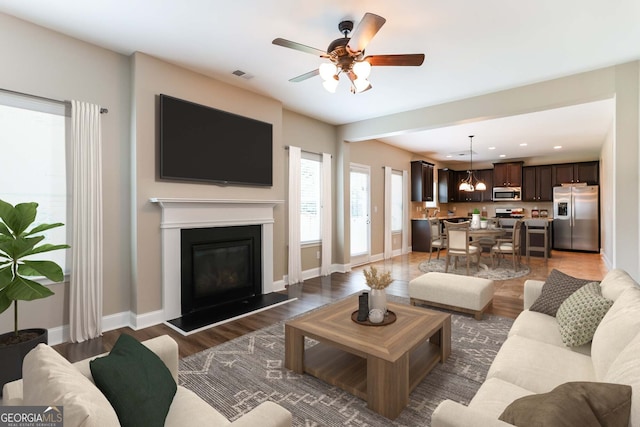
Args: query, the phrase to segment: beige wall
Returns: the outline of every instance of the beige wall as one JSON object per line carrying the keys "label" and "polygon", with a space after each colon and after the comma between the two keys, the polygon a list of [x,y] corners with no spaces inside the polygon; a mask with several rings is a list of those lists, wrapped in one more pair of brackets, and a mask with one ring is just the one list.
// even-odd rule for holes
{"label": "beige wall", "polygon": [[604,259],[606,263],[610,268],[613,264],[612,256],[614,247],[613,238],[614,199],[613,176],[607,171],[612,171],[614,167],[614,161],[613,154],[615,137],[613,124],[607,135],[600,154],[600,171],[599,175],[600,181],[599,194],[600,192],[601,234],[601,248]]}
{"label": "beige wall", "polygon": [[[161,242],[160,227],[161,211],[159,207],[148,200],[153,197],[233,199],[285,200],[284,154],[282,107],[279,102],[217,81],[141,53],[135,53],[132,62],[132,73],[134,104],[133,143],[133,155],[135,167],[132,184],[133,205],[132,220],[132,230],[135,238],[133,258],[132,311],[139,314],[162,309],[161,292]],[[256,187],[222,186],[207,184],[159,181],[156,177],[157,109],[157,98],[159,94],[165,94],[273,124],[273,188]],[[284,250],[285,245],[284,204],[275,207],[274,240],[274,276],[281,279],[285,270]]]}
{"label": "beige wall", "polygon": [[[130,207],[129,203],[130,161],[129,153],[130,95],[129,61],[126,57],[30,24],[0,13],[0,36],[2,40],[2,65],[0,69],[0,88],[61,100],[78,100],[98,104],[109,109],[109,113],[102,116],[103,158],[104,280],[104,316],[129,310],[130,268]],[[57,327],[68,323],[67,285],[54,285],[50,288],[57,294],[53,297],[37,301],[20,303],[19,327]],[[13,328],[13,310],[9,309],[0,316],[0,333]]]}
{"label": "beige wall", "polygon": [[[395,170],[406,171],[410,174],[410,164],[413,154],[375,140],[350,143],[350,162],[370,166],[371,170],[370,184],[371,188],[371,253],[373,257],[380,256],[384,251],[384,166],[388,166]],[[391,246],[398,250],[402,245],[402,236],[395,236],[396,244]]]}
{"label": "beige wall", "polygon": [[[336,131],[334,126],[319,121],[288,110],[283,110],[283,141],[286,146],[298,146],[304,151],[318,154],[325,153],[332,155],[332,174],[333,178],[332,193],[332,216],[335,216],[337,191],[336,186]],[[317,256],[317,252],[321,250],[321,244],[302,247],[301,259],[303,271],[311,270],[320,267],[320,261]],[[288,151],[283,151],[285,174],[285,194],[288,194]],[[285,214],[285,246],[283,250],[287,252],[288,230],[288,222]],[[333,247],[332,253],[336,254],[337,242],[334,226]],[[288,209],[288,204],[285,204],[285,213]],[[288,259],[286,253],[284,258]],[[278,277],[280,281],[282,276]]]}

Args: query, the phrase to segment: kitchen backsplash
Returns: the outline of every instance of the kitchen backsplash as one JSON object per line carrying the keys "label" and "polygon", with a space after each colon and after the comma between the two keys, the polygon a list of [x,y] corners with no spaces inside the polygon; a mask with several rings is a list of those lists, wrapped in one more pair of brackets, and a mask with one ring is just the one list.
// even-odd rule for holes
{"label": "kitchen backsplash", "polygon": [[[441,215],[445,214],[449,211],[453,211],[456,215],[465,216],[477,208],[481,213],[485,207],[487,212],[487,217],[495,217],[495,208],[523,208],[525,217],[530,217],[532,208],[540,210],[547,209],[549,218],[553,217],[553,202],[491,202],[471,203],[473,202],[439,204],[437,209],[439,209]],[[412,213],[411,218],[420,218],[424,212],[424,203],[418,202],[411,202],[412,206]],[[429,207],[429,212],[432,213],[436,208]]]}

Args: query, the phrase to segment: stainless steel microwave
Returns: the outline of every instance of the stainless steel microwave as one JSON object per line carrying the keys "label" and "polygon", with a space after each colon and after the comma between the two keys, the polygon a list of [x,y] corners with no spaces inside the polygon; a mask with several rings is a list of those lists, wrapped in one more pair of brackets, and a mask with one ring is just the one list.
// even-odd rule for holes
{"label": "stainless steel microwave", "polygon": [[521,187],[493,187],[493,201],[521,201]]}

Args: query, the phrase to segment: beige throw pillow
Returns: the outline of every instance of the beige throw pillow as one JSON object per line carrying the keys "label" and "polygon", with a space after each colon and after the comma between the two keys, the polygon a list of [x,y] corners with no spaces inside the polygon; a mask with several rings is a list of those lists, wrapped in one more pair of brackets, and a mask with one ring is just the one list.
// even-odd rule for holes
{"label": "beige throw pillow", "polygon": [[563,302],[557,312],[556,317],[559,327],[561,337],[564,344],[570,347],[580,346],[591,341],[598,326],[605,315],[612,305],[613,301],[603,297],[598,282],[592,282],[585,285],[576,291]]}
{"label": "beige throw pillow", "polygon": [[106,398],[94,384],[77,370],[73,365],[53,349],[45,344],[40,344],[25,356],[23,367],[24,405],[63,406],[64,426],[96,427],[119,426],[119,420],[114,410]]}

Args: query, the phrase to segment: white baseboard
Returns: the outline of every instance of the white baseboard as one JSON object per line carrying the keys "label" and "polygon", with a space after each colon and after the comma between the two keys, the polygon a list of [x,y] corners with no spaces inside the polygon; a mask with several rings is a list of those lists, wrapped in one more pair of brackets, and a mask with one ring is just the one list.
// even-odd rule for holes
{"label": "white baseboard", "polygon": [[[105,332],[125,327],[129,327],[134,330],[137,330],[160,324],[165,323],[164,314],[164,310],[158,310],[148,313],[144,313],[139,315],[130,311],[127,311],[104,316],[102,320],[102,330]],[[70,341],[70,329],[69,325],[63,325],[61,326],[48,329],[48,341],[49,345],[55,345]],[[303,271],[303,281],[320,276],[320,267]],[[332,264],[331,269],[332,273],[334,272],[345,273],[350,271],[350,265],[346,264]],[[275,291],[284,291],[288,282],[288,276],[285,275],[282,280],[278,280],[273,283]]]}

